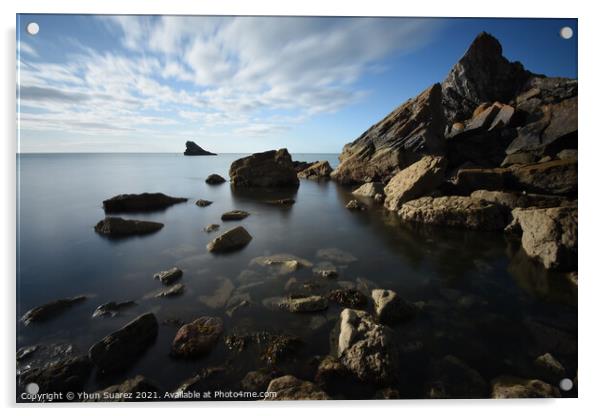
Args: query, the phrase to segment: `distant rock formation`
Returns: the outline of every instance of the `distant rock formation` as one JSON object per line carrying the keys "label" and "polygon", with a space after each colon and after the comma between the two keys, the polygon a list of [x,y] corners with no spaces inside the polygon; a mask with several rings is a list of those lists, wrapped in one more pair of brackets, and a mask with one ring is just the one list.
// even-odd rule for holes
{"label": "distant rock formation", "polygon": [[205,150],[192,141],[187,141],[186,144],[186,150],[184,151],[184,155],[191,156],[201,156],[216,155],[216,154]]}

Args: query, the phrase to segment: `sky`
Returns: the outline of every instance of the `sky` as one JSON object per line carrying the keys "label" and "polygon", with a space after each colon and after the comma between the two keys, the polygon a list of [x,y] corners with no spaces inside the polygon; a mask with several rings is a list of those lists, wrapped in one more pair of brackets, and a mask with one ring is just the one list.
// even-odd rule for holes
{"label": "sky", "polygon": [[[183,152],[186,140],[193,140],[207,150],[219,153],[248,153],[284,147],[295,153],[339,153],[345,143],[352,141],[402,103],[436,82],[441,82],[478,33],[485,31],[500,39],[506,58],[521,61],[532,73],[577,78],[577,19],[483,19],[169,16],[17,15],[17,85],[18,151],[23,153],[72,152]],[[567,41],[559,35],[560,27],[571,26],[575,35]],[[28,23],[38,22],[39,32],[32,36],[25,31]]]}

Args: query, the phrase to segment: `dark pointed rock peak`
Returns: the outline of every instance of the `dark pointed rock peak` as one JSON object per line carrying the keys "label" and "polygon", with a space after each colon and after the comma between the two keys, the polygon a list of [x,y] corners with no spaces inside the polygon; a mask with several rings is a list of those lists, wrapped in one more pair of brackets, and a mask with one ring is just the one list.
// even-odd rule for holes
{"label": "dark pointed rock peak", "polygon": [[173,197],[160,193],[144,193],[140,194],[121,194],[103,201],[103,210],[108,213],[131,212],[140,212],[160,210],[166,209],[169,206],[187,201],[187,198]]}
{"label": "dark pointed rock peak", "polygon": [[184,153],[184,155],[193,156],[201,156],[216,155],[216,154],[205,150],[199,146],[193,141],[187,141],[186,144],[186,149]]}
{"label": "dark pointed rock peak", "polygon": [[460,121],[469,118],[474,110],[480,103],[497,101],[508,102],[518,94],[525,83],[533,74],[525,69],[520,62],[511,62],[504,57],[501,44],[495,37],[488,33],[482,31],[474,40],[465,53],[453,67],[442,84],[443,102],[446,118],[450,121]]}

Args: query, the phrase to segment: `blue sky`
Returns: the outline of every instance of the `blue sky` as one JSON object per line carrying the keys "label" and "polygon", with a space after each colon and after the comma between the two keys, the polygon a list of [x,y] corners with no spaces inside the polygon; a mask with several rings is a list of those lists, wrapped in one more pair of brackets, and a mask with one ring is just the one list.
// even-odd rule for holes
{"label": "blue sky", "polygon": [[[220,153],[253,152],[282,147],[298,153],[336,153],[397,106],[444,77],[479,32],[486,31],[500,39],[507,59],[521,61],[528,70],[552,76],[577,77],[577,19],[466,19],[242,17],[19,15],[17,21],[19,152],[183,152],[185,140],[193,140],[206,149]],[[558,32],[563,25],[572,27],[576,35],[568,41],[561,38]],[[36,37],[26,33],[25,26],[33,20],[41,27]]]}

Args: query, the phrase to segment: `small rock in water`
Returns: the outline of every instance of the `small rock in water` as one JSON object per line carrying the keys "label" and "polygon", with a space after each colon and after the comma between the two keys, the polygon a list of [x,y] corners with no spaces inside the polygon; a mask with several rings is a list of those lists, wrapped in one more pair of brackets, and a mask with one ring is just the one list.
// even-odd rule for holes
{"label": "small rock in water", "polygon": [[247,212],[242,210],[234,210],[224,213],[221,217],[222,221],[230,221],[241,220],[251,215]]}
{"label": "small rock in water", "polygon": [[77,296],[72,298],[61,299],[39,306],[28,311],[22,316],[21,320],[26,326],[33,322],[41,322],[55,317],[71,307],[86,300],[87,296]]}
{"label": "small rock in water", "polygon": [[295,199],[291,198],[284,198],[282,199],[270,200],[266,201],[267,204],[280,206],[284,206],[288,207],[292,205],[296,202]]}
{"label": "small rock in water", "polygon": [[202,200],[204,199],[200,199],[196,201],[195,204],[196,205],[200,207],[206,207],[212,204],[213,202],[214,201]]}
{"label": "small rock in water", "polygon": [[535,365],[539,370],[543,377],[547,379],[554,379],[558,380],[565,376],[566,371],[564,367],[553,355],[549,353],[545,353],[535,359]]}
{"label": "small rock in water", "polygon": [[414,306],[401,298],[392,290],[374,289],[372,292],[372,298],[374,302],[376,314],[380,322],[387,323],[394,323],[412,318],[415,314],[416,310]]}
{"label": "small rock in water", "polygon": [[209,252],[220,253],[241,249],[247,245],[253,239],[244,227],[239,226],[227,231],[213,240],[207,245],[207,249]]}
{"label": "small rock in water", "polygon": [[119,303],[112,301],[101,305],[97,307],[92,316],[94,318],[103,316],[107,316],[114,317],[122,310],[136,305],[135,301],[127,301]]}
{"label": "small rock in water", "polygon": [[346,204],[346,208],[350,210],[364,210],[366,209],[366,205],[359,201],[354,199],[352,199]]}
{"label": "small rock in water", "polygon": [[276,254],[269,256],[262,256],[251,259],[250,265],[256,265],[273,268],[277,274],[289,274],[303,267],[312,267],[313,265],[310,261],[290,254]]}
{"label": "small rock in water", "polygon": [[280,309],[286,310],[290,312],[300,313],[307,312],[314,312],[323,310],[327,309],[328,305],[328,300],[321,296],[307,296],[309,297],[295,298],[285,298],[279,305]]}
{"label": "small rock in water", "polygon": [[141,212],[146,211],[161,210],[178,203],[186,202],[187,198],[172,197],[161,193],[144,193],[140,194],[122,194],[103,201],[103,208],[106,213],[133,212]]}
{"label": "small rock in water", "polygon": [[561,397],[558,388],[551,385],[540,380],[535,379],[529,380],[516,377],[506,376],[502,376],[492,380],[492,398],[500,399],[507,398],[556,398]]}
{"label": "small rock in water", "polygon": [[173,268],[163,271],[156,273],[154,276],[155,279],[159,279],[162,284],[166,285],[170,285],[180,278],[183,274],[182,270],[174,266]]}
{"label": "small rock in water", "polygon": [[318,264],[312,270],[314,275],[318,277],[329,279],[330,278],[334,278],[338,277],[338,272],[336,267],[332,263],[326,262],[322,262]]}
{"label": "small rock in water", "polygon": [[16,355],[16,359],[17,361],[21,361],[25,360],[29,358],[38,350],[39,346],[37,345],[31,345],[33,346],[28,346],[19,348],[17,351]]}
{"label": "small rock in water", "polygon": [[205,181],[207,184],[214,185],[221,184],[227,181],[221,176],[217,174],[212,174],[208,176]]}
{"label": "small rock in water", "polygon": [[183,325],[176,334],[172,343],[172,354],[177,357],[186,358],[193,358],[208,353],[217,342],[223,331],[223,324],[221,318],[203,316],[188,324]]}
{"label": "small rock in water", "polygon": [[338,304],[345,307],[354,308],[365,306],[368,300],[366,296],[361,292],[355,289],[337,289],[330,292],[327,296],[329,300]]}
{"label": "small rock in water", "polygon": [[207,226],[202,229],[207,233],[210,233],[216,231],[220,228],[220,225],[218,224],[211,224]]}
{"label": "small rock in water", "polygon": [[184,286],[181,282],[176,284],[172,285],[168,288],[157,293],[154,297],[158,298],[163,297],[172,297],[177,296],[183,294],[184,290]]}
{"label": "small rock in water", "polygon": [[111,237],[124,237],[132,235],[143,235],[157,232],[165,226],[161,223],[148,221],[134,220],[128,220],[118,217],[106,217],[106,218],[98,222],[95,227],[95,232]]}

